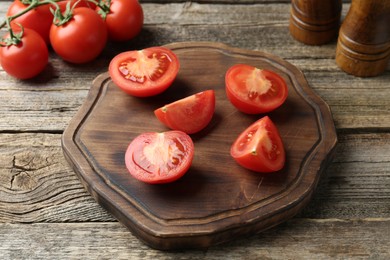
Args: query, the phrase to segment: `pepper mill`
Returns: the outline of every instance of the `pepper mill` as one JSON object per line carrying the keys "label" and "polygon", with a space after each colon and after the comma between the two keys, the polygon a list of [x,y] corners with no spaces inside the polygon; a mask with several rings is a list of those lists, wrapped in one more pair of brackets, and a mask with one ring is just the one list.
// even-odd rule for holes
{"label": "pepper mill", "polygon": [[342,7],[342,0],[292,0],[291,4],[290,21],[289,25],[290,33],[296,40],[309,45],[321,45],[329,42],[337,38],[340,24],[340,19]]}
{"label": "pepper mill", "polygon": [[336,52],[336,63],[341,69],[350,74],[361,77],[377,76],[383,72],[386,68],[390,58],[390,0],[352,0],[351,6],[340,29]]}

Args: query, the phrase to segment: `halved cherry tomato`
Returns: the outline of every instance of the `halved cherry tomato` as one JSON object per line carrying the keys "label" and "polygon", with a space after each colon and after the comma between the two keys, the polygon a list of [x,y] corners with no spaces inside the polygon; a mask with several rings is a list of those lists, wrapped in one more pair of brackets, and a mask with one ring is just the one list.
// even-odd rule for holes
{"label": "halved cherry tomato", "polygon": [[125,163],[128,170],[132,176],[141,181],[146,183],[155,184],[172,182],[182,177],[188,170],[191,166],[194,154],[194,145],[191,138],[186,133],[179,131],[168,131],[163,133],[150,132],[141,134],[134,139],[128,146],[125,156]]}
{"label": "halved cherry tomato", "polygon": [[214,90],[208,90],[187,97],[176,101],[160,108],[155,110],[154,112],[157,118],[164,124],[168,127],[175,130],[180,130],[188,134],[192,134],[200,131],[208,125],[212,118],[215,110],[215,94]]}
{"label": "halved cherry tomato", "polygon": [[114,83],[128,94],[139,97],[146,97],[156,95],[166,90],[172,83],[176,77],[179,69],[179,61],[176,55],[169,49],[162,47],[153,47],[142,50],[122,52],[113,58],[109,66],[109,73]]}
{"label": "halved cherry tomato", "polygon": [[287,97],[288,93],[288,89],[285,80],[275,72],[268,70],[264,70],[251,66],[243,64],[238,64],[231,67],[227,72],[225,78],[226,89],[227,97],[236,108],[245,113],[252,114],[267,113],[277,108],[283,104]]}
{"label": "halved cherry tomato", "polygon": [[267,115],[254,123],[241,133],[232,146],[230,152],[232,157],[243,167],[256,172],[274,172],[282,169],[285,163],[285,153],[284,146],[277,128]]}

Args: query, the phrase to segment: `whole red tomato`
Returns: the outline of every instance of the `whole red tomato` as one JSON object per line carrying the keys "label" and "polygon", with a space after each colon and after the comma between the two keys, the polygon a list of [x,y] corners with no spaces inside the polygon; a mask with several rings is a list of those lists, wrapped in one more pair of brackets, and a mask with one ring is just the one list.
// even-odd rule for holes
{"label": "whole red tomato", "polygon": [[[48,49],[46,43],[38,33],[31,29],[25,28],[21,40],[21,42],[15,45],[4,46],[0,47],[0,61],[1,65],[6,72],[10,75],[17,78],[22,79],[26,79],[31,78],[39,74],[46,66],[48,62]],[[4,39],[10,38],[10,34],[7,34]]]}
{"label": "whole red tomato", "polygon": [[70,2],[70,7],[73,7],[74,4],[77,3],[77,7],[87,7],[93,9],[97,8],[96,7],[96,4],[87,0],[63,0],[56,3],[59,5],[60,9],[62,12],[66,10],[66,5],[67,7],[68,2]]}
{"label": "whole red tomato", "polygon": [[64,24],[58,26],[54,24],[51,26],[50,33],[50,41],[55,52],[64,60],[73,63],[86,63],[96,58],[105,47],[107,40],[107,29],[105,24],[101,17],[94,10],[84,7],[74,8],[72,18]]}
{"label": "whole red tomato", "polygon": [[[142,28],[144,19],[143,10],[138,0],[111,0],[111,3],[109,7],[109,11],[105,17],[105,21],[107,25],[109,39],[115,41],[126,41],[131,39],[138,35]],[[97,8],[96,8],[98,12],[103,12],[98,6]]]}
{"label": "whole red tomato", "polygon": [[[29,11],[21,16],[14,19],[11,23],[11,27],[16,30],[20,28],[19,24],[25,28],[29,28],[34,30],[40,34],[47,44],[49,41],[49,33],[51,25],[53,20],[53,16],[49,9],[51,5],[47,4],[46,5],[42,5],[35,8]],[[15,15],[19,13],[29,6],[24,4],[19,0],[15,0],[9,7],[6,15],[9,17]]]}

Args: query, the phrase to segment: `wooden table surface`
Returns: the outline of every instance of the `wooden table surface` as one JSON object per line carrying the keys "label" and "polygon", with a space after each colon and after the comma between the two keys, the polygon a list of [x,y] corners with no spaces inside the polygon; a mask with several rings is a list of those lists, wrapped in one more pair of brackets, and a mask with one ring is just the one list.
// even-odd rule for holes
{"label": "wooden table surface", "polygon": [[[63,61],[51,52],[49,65],[43,74],[33,80],[23,81],[15,80],[0,69],[0,256],[4,259],[203,259],[390,259],[390,67],[380,76],[372,78],[360,78],[348,75],[336,67],[335,56],[336,41],[322,46],[306,46],[292,39],[288,30],[290,1],[286,0],[200,0],[196,2],[147,0],[141,1],[145,14],[145,24],[142,32],[135,40],[119,44],[109,43],[99,58],[92,62],[82,65],[72,65]],[[76,113],[86,97],[92,81],[96,76],[106,71],[111,58],[122,51],[185,41],[207,41],[224,43],[234,47],[268,52],[279,56],[301,69],[310,85],[329,105],[332,111],[338,136],[338,144],[333,161],[324,173],[312,200],[307,207],[294,218],[262,233],[203,250],[165,252],[152,249],[142,243],[111,215],[96,203],[83,187],[75,173],[64,158],[61,146],[61,135],[71,119]],[[3,18],[11,1],[0,1],[0,14]],[[343,2],[343,18],[349,7],[349,2]]]}

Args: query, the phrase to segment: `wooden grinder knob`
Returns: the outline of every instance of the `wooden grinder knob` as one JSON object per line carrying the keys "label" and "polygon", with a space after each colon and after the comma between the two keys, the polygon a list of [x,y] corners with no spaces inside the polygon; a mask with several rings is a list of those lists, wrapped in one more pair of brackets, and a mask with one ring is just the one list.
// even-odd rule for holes
{"label": "wooden grinder knob", "polygon": [[290,24],[289,25],[290,33],[296,40],[309,45],[319,45],[327,43],[337,38],[340,23],[340,19],[342,7],[342,0],[291,0]]}
{"label": "wooden grinder knob", "polygon": [[376,76],[383,72],[386,68],[390,58],[390,0],[353,0],[349,11],[340,29],[336,53],[336,62],[341,69],[350,74],[362,77]]}

